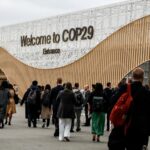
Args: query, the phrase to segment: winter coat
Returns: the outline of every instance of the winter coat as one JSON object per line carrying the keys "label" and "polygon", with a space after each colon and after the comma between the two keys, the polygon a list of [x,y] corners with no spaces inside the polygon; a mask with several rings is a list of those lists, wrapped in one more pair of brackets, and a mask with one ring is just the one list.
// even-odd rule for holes
{"label": "winter coat", "polygon": [[62,85],[57,85],[56,87],[52,88],[50,96],[50,100],[52,101],[51,104],[52,102],[53,112],[53,117],[56,118],[57,114],[57,110],[56,99],[58,95],[58,93],[64,89]]}
{"label": "winter coat", "polygon": [[28,88],[24,95],[22,100],[20,104],[20,105],[24,105],[22,104],[25,103],[25,118],[28,118],[28,112],[27,99],[29,94],[31,90],[32,88],[32,90],[36,90],[37,95],[36,98],[36,102],[35,106],[36,104],[35,109],[38,114],[38,110],[39,112],[41,108],[41,96],[39,88],[37,86],[31,85],[30,88]]}
{"label": "winter coat", "polygon": [[[72,91],[66,89],[61,92],[59,94],[57,98],[57,102],[59,103],[57,115],[58,118],[74,118],[75,115],[74,110],[75,100],[76,102],[74,94]],[[59,100],[60,102],[60,103],[58,102]]]}
{"label": "winter coat", "polygon": [[7,105],[9,101],[9,90],[7,89],[2,89],[2,90],[4,94],[4,98],[2,102],[1,101],[2,106],[0,106],[0,120],[4,118],[5,117]]}
{"label": "winter coat", "polygon": [[[111,147],[117,146],[118,147],[126,147],[126,145],[134,145],[135,143],[147,145],[148,137],[150,134],[150,91],[149,91],[144,87],[143,87],[141,82],[137,81],[134,81],[131,85],[131,94],[133,98],[133,102],[131,106],[130,110],[127,117],[129,122],[128,130],[126,132],[126,136],[124,133],[125,130],[124,127],[114,127],[109,136],[108,146]],[[113,104],[115,104],[120,96],[127,90],[127,85],[123,85],[123,86],[119,88],[115,95],[113,97]]]}
{"label": "winter coat", "polygon": [[[41,118],[44,119],[50,119],[51,112],[50,107],[51,103],[50,96],[50,90],[47,89],[44,91],[43,92],[41,95],[42,105],[41,114]],[[44,98],[45,96],[43,95],[47,95],[49,99],[49,102],[47,106],[44,106],[43,104]]]}

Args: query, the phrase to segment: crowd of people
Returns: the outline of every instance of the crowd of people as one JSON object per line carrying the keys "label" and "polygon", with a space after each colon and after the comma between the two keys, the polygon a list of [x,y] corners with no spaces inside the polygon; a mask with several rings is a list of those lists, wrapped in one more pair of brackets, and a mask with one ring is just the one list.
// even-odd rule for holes
{"label": "crowd of people", "polygon": [[[28,120],[28,127],[34,126],[36,129],[37,125],[37,118],[43,118],[43,123],[42,128],[50,126],[50,117],[55,127],[54,136],[56,137],[58,136],[60,141],[70,141],[69,136],[70,138],[70,132],[81,132],[81,117],[82,111],[85,115],[85,121],[84,126],[91,126],[93,136],[92,140],[99,142],[101,137],[104,133],[105,119],[105,115],[109,106],[109,99],[107,98],[108,94],[112,93],[111,84],[112,83],[108,83],[110,86],[103,90],[103,86],[100,82],[92,85],[92,91],[90,91],[89,85],[84,85],[84,89],[80,89],[79,83],[75,83],[74,86],[69,82],[65,83],[62,83],[62,79],[58,77],[57,81],[57,85],[53,88],[48,84],[44,87],[38,86],[38,81],[33,81],[31,86],[26,91],[21,102],[22,106],[25,102],[25,116]],[[109,131],[109,127],[107,130]]]}
{"label": "crowd of people", "polygon": [[[150,120],[149,118],[150,112],[149,108],[150,104],[150,91],[147,85],[144,87],[142,84],[144,76],[144,71],[140,68],[136,68],[133,72],[133,78],[127,82],[124,80],[121,81],[116,88],[111,88],[111,82],[107,83],[105,89],[102,84],[98,82],[92,85],[92,89],[90,91],[90,87],[88,84],[84,86],[84,89],[80,89],[79,83],[75,83],[73,86],[70,82],[63,83],[61,78],[57,79],[56,87],[51,88],[50,84],[43,86],[39,86],[37,80],[33,81],[31,85],[27,90],[24,95],[21,101],[21,105],[25,104],[25,116],[28,121],[28,127],[37,127],[37,119],[41,118],[43,123],[41,128],[49,127],[50,121],[55,125],[54,137],[58,137],[59,141],[70,141],[70,132],[81,132],[81,114],[84,113],[85,119],[84,126],[91,126],[92,141],[100,142],[101,138],[100,137],[104,135],[104,129],[106,123],[106,130],[110,132],[108,143],[109,150],[134,150],[142,150],[143,147],[147,148],[148,142],[148,137],[150,133]],[[125,135],[124,135],[125,126],[114,126],[113,129],[110,129],[111,124],[110,119],[110,115],[118,100],[121,95],[127,91],[128,84],[132,85],[131,86],[131,93],[133,100],[132,106],[129,110],[128,115],[130,119],[130,125]],[[3,128],[5,124],[11,125],[12,114],[16,113],[15,102],[14,98],[15,92],[11,84],[6,85],[6,81],[1,84],[0,91],[0,100],[3,96],[4,101],[0,102],[0,117],[1,127]]]}

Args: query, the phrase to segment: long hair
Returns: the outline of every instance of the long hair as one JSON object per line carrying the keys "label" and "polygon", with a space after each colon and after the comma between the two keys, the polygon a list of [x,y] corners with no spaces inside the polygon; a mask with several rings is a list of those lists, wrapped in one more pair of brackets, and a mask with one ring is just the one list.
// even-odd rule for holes
{"label": "long hair", "polygon": [[97,92],[101,92],[102,94],[103,90],[103,85],[100,83],[96,83],[95,86],[95,91]]}
{"label": "long hair", "polygon": [[51,90],[51,88],[50,84],[46,84],[45,89],[46,91],[46,89]]}

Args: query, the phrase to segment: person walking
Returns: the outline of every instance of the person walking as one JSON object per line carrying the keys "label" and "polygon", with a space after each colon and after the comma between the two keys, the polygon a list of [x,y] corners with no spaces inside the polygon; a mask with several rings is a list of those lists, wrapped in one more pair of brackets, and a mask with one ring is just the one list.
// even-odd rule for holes
{"label": "person walking", "polygon": [[48,83],[45,87],[44,92],[41,97],[42,102],[42,106],[41,117],[43,119],[43,123],[42,128],[46,127],[45,126],[45,124],[48,128],[50,123],[51,108],[50,110],[51,104],[50,96],[51,88],[51,87]]}
{"label": "person walking", "polygon": [[52,101],[52,106],[53,114],[53,118],[55,126],[54,137],[60,136],[59,135],[59,124],[57,116],[57,112],[56,99],[58,95],[58,93],[64,89],[64,87],[62,85],[62,78],[58,78],[57,80],[57,84],[56,87],[52,88],[50,96],[50,98]]}
{"label": "person walking", "polygon": [[[11,125],[12,117],[15,112],[16,114],[16,106],[14,98],[15,92],[14,88],[13,90],[13,85],[9,84],[9,101],[7,105],[6,115],[6,120],[5,124],[9,123],[7,124],[10,125]],[[7,119],[7,118],[9,118],[9,122]]]}
{"label": "person walking", "polygon": [[105,118],[105,114],[104,110],[106,103],[106,98],[104,94],[103,93],[103,85],[100,83],[96,83],[95,88],[96,89],[92,92],[91,93],[90,97],[89,95],[89,100],[88,100],[90,108],[90,111],[92,115],[92,132],[93,136],[92,140],[95,141],[100,142],[100,135],[101,137],[104,133]]}
{"label": "person walking", "polygon": [[90,85],[85,85],[84,88],[83,94],[84,100],[83,104],[85,116],[85,121],[84,126],[90,126],[89,112],[88,104],[88,100],[91,92],[90,93],[89,86]]}
{"label": "person walking", "polygon": [[[127,118],[126,116],[125,124],[121,126],[114,126],[109,136],[108,144],[109,150],[146,150],[146,148],[148,144],[148,138],[150,134],[150,117],[149,119],[150,113],[150,91],[148,90],[142,85],[144,77],[144,73],[143,69],[139,68],[135,68],[132,72],[132,79],[131,88],[130,92],[132,97],[132,102],[127,113]],[[115,100],[117,103],[117,101],[122,94],[126,92],[129,85],[125,84],[119,89],[117,93],[119,93]],[[116,107],[116,106],[117,105],[113,106]]]}
{"label": "person walking", "polygon": [[6,115],[6,111],[7,105],[9,101],[9,97],[8,82],[6,81],[2,81],[0,88],[0,128],[4,128],[4,119]]}
{"label": "person walking", "polygon": [[56,100],[58,104],[58,109],[57,116],[59,119],[59,140],[62,141],[64,140],[68,142],[70,141],[69,136],[70,138],[71,121],[71,119],[75,116],[74,111],[74,107],[76,100],[73,92],[72,91],[72,86],[70,82],[69,82],[67,83],[66,84],[65,89],[59,93],[59,94]]}
{"label": "person walking", "polygon": [[38,81],[34,80],[33,82],[32,80],[32,84],[28,90],[26,95],[27,109],[28,125],[28,127],[31,127],[32,122],[33,123],[33,127],[36,128],[37,126],[37,116],[38,112],[39,104],[41,100],[40,99],[40,90],[38,88]]}
{"label": "person walking", "polygon": [[107,118],[107,129],[105,130],[109,131],[110,129],[110,122],[109,118],[111,110],[110,107],[111,109],[110,103],[111,105],[111,99],[113,92],[111,86],[111,82],[108,82],[106,88],[104,90],[104,95],[105,93],[107,100],[106,98],[107,102],[106,108]]}
{"label": "person walking", "polygon": [[[81,114],[83,106],[84,99],[82,94],[79,88],[79,83],[75,83],[73,91],[75,95],[76,101],[74,109],[75,109],[76,124],[76,130],[77,132],[81,131],[80,123],[81,121]],[[72,127],[71,132],[73,130],[74,124],[74,118],[71,119],[73,119],[72,122]]]}

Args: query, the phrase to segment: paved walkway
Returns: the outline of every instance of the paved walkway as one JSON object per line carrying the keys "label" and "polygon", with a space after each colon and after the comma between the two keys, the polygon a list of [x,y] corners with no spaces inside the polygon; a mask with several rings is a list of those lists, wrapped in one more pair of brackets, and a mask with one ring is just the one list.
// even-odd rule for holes
{"label": "paved walkway", "polygon": [[[38,122],[37,128],[28,128],[27,126],[27,122],[24,118],[24,107],[17,106],[17,114],[15,114],[13,118],[12,125],[10,126],[6,125],[4,129],[0,129],[0,150],[51,150],[101,150],[108,150],[107,146],[108,132],[105,132],[105,134],[101,139],[102,142],[98,143],[96,142],[92,142],[91,139],[90,128],[88,127],[82,127],[82,131],[78,133],[76,132],[72,134],[71,135],[71,139],[70,137],[71,142],[59,142],[58,139],[53,137],[54,127],[52,124],[49,128],[41,128],[43,122],[39,121]],[[150,148],[150,143],[149,145],[149,150]]]}
{"label": "paved walkway", "polygon": [[71,142],[59,142],[58,139],[53,137],[54,127],[52,124],[49,128],[41,128],[43,122],[39,121],[38,122],[37,128],[28,128],[27,126],[27,122],[24,118],[24,107],[17,106],[17,114],[14,115],[11,126],[5,126],[5,128],[0,130],[0,150],[50,150],[86,150],[107,150],[107,141],[108,133],[106,132],[104,136],[101,139],[102,142],[98,143],[94,142],[91,141],[90,127],[82,127],[82,131],[80,133],[74,132],[76,133],[71,134],[71,139],[70,137]]}

